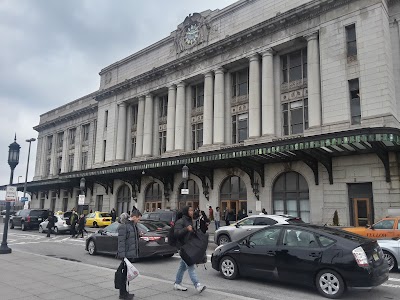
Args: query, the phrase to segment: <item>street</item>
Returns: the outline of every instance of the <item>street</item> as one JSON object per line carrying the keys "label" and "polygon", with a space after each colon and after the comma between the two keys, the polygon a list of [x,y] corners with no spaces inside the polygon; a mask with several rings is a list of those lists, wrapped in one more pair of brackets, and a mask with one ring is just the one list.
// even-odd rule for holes
{"label": "street", "polygon": [[[8,237],[8,245],[15,251],[21,251],[67,260],[80,262],[86,264],[99,266],[115,270],[119,266],[119,261],[113,257],[101,255],[91,256],[85,251],[85,238],[72,239],[67,235],[54,235],[50,238],[46,238],[46,234],[40,234],[35,231],[29,231],[23,232],[18,229],[10,229]],[[219,273],[212,269],[209,261],[204,269],[204,265],[197,268],[199,279],[210,289],[230,294],[239,295],[256,299],[323,299],[316,291],[305,287],[285,284],[276,282],[259,280],[250,278],[242,278],[232,281],[226,280],[221,277]],[[179,258],[177,255],[171,258],[152,258],[141,260],[135,264],[141,273],[143,275],[171,282],[171,290],[177,267]],[[365,291],[351,291],[345,294],[343,299],[358,299],[362,296],[365,300],[388,299],[398,299],[398,294],[400,287],[400,273],[391,273],[389,281],[383,285],[369,292]],[[212,252],[216,245],[210,242],[207,252],[209,259]],[[186,273],[183,283],[190,287],[190,281]]]}

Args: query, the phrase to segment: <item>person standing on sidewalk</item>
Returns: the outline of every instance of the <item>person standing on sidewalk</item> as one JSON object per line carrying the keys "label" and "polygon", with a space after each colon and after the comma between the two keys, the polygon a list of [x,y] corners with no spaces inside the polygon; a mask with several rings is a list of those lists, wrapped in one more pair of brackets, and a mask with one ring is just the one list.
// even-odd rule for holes
{"label": "person standing on sidewalk", "polygon": [[212,221],[214,220],[214,212],[211,205],[210,207],[209,205],[209,220]]}
{"label": "person standing on sidewalk", "polygon": [[116,212],[114,208],[112,209],[110,215],[111,213],[112,222],[113,224],[116,220]]}
{"label": "person standing on sidewalk", "polygon": [[216,207],[216,211],[214,216],[215,224],[215,230],[218,230],[220,226],[220,217],[221,219],[220,212],[220,208],[218,207]]}
{"label": "person standing on sidewalk", "polygon": [[[137,210],[132,212],[130,216],[126,213],[121,214],[120,219],[121,223],[118,228],[118,258],[122,259],[126,258],[132,262],[139,257],[139,232],[136,223],[140,221],[141,213]],[[126,288],[126,284],[127,278],[126,279],[127,271],[125,266],[124,273],[123,284],[119,291],[119,299],[133,299],[134,294],[129,294]]]}
{"label": "person standing on sidewalk", "polygon": [[76,236],[75,235],[76,239],[80,233],[81,234],[81,238],[85,237],[83,236],[83,232],[86,231],[85,228],[85,218],[84,214],[81,214],[78,222],[78,232]]}
{"label": "person standing on sidewalk", "polygon": [[[174,230],[174,234],[177,240],[177,245],[178,249],[188,242],[194,230],[193,225],[193,215],[194,211],[191,206],[186,206],[182,208],[182,217],[175,223]],[[174,285],[174,290],[187,291],[187,288],[181,284],[185,271],[188,270],[189,275],[194,286],[196,290],[200,293],[204,291],[206,287],[199,282],[195,269],[195,265],[188,266],[182,258],[181,258],[179,267],[176,275],[176,279]]]}
{"label": "person standing on sidewalk", "polygon": [[75,237],[76,233],[76,225],[78,217],[78,215],[77,215],[75,207],[72,210],[71,217],[70,215],[71,232],[71,237]]}
{"label": "person standing on sidewalk", "polygon": [[56,218],[53,213],[53,212],[50,211],[49,213],[47,227],[46,225],[47,229],[47,237],[51,237],[50,236],[52,230],[55,226],[55,218]]}

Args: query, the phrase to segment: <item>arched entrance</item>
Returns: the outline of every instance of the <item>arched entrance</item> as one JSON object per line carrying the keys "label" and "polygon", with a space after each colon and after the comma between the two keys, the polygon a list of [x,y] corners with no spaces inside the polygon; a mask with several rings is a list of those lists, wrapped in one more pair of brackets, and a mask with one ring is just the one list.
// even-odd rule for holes
{"label": "arched entrance", "polygon": [[145,211],[150,212],[157,210],[162,208],[162,189],[159,183],[155,182],[153,182],[147,187],[145,195]]}
{"label": "arched entrance", "polygon": [[247,192],[245,184],[241,178],[237,176],[232,176],[224,180],[222,184],[220,192],[220,210],[222,214],[220,218],[224,219],[225,213],[227,211],[233,213],[233,217],[231,213],[230,221],[235,221],[239,218],[240,219],[243,215],[242,213],[244,209],[244,213],[247,214]]}
{"label": "arched entrance", "polygon": [[288,214],[293,216],[300,217],[305,222],[310,222],[310,216],[309,193],[308,185],[304,177],[300,174],[296,172],[287,172],[280,175],[276,180],[273,187],[273,202],[274,214]]}
{"label": "arched entrance", "polygon": [[125,212],[128,212],[129,210],[131,198],[131,193],[130,188],[126,185],[124,185],[120,187],[117,194],[117,214],[119,215]]}
{"label": "arched entrance", "polygon": [[[178,208],[181,209],[185,206],[191,206],[195,209],[199,207],[199,197],[200,199],[199,189],[195,181],[191,179],[187,181],[187,186],[189,190],[189,194],[187,196],[186,194],[186,199],[184,199],[184,195],[179,194],[178,203]],[[180,186],[179,191],[180,192],[183,187],[183,182]]]}

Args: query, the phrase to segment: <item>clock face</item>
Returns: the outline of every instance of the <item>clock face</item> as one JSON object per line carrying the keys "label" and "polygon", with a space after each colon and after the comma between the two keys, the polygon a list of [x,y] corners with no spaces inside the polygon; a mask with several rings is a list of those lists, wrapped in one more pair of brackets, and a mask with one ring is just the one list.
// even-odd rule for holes
{"label": "clock face", "polygon": [[199,36],[199,25],[197,24],[192,24],[187,28],[186,33],[184,39],[185,43],[189,45],[193,45],[197,40]]}

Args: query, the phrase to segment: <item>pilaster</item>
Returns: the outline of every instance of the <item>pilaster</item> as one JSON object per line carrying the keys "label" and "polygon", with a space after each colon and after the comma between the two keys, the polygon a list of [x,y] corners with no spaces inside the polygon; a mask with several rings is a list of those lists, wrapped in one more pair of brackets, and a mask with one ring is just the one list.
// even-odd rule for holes
{"label": "pilaster", "polygon": [[175,142],[175,116],[176,110],[175,112],[176,106],[176,85],[171,85],[168,90],[168,98],[167,119],[167,128],[166,147],[166,151],[169,152],[174,150]]}
{"label": "pilaster", "polygon": [[274,136],[276,134],[275,129],[275,105],[274,78],[274,70],[273,66],[274,62],[273,50],[269,47],[262,55],[262,119],[262,135],[270,135]]}
{"label": "pilaster", "polygon": [[214,81],[213,74],[211,71],[205,74],[204,87],[204,100],[203,123],[203,142],[204,146],[211,145],[213,141],[213,101],[214,103],[213,83]]}
{"label": "pilaster", "polygon": [[146,97],[143,96],[139,97],[138,109],[137,124],[136,147],[136,150],[135,157],[139,157],[143,155],[143,144],[144,128],[144,124],[145,104],[145,98]]}
{"label": "pilaster", "polygon": [[214,144],[224,144],[225,140],[224,132],[225,118],[225,106],[224,91],[225,93],[224,84],[224,68],[218,68],[215,72],[215,78],[214,101],[214,140],[213,138]]}
{"label": "pilaster", "polygon": [[258,54],[255,54],[249,57],[249,119],[249,138],[255,138],[260,136],[261,130],[261,109],[260,105],[261,95],[260,69],[260,58]]}
{"label": "pilaster", "polygon": [[152,138],[153,130],[153,97],[151,94],[147,94],[145,100],[145,113],[144,126],[143,147],[143,155],[146,156],[151,156],[152,154],[153,144],[153,136]]}

